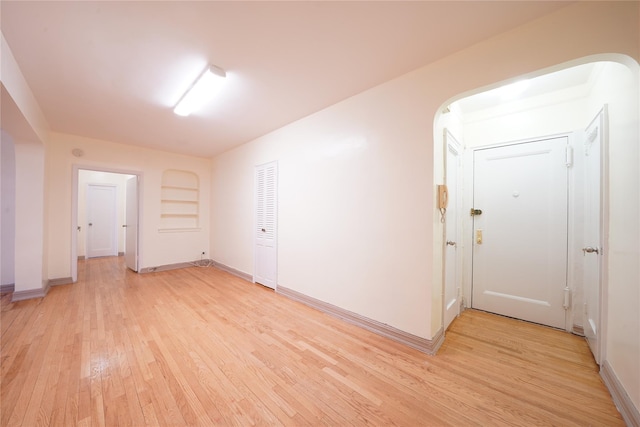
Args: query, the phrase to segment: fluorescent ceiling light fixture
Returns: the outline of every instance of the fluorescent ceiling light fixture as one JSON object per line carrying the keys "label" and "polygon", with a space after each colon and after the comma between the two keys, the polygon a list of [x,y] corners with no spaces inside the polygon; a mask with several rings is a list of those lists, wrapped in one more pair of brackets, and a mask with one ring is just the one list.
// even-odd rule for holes
{"label": "fluorescent ceiling light fixture", "polygon": [[209,65],[178,102],[173,112],[181,116],[186,116],[199,109],[208,101],[212,98],[214,94],[218,91],[224,82],[226,75],[225,71],[213,65]]}

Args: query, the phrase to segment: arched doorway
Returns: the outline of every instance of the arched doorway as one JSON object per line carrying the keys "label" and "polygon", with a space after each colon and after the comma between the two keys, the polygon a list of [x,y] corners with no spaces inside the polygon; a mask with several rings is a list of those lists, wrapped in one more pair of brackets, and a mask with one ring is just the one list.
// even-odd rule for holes
{"label": "arched doorway", "polygon": [[[474,307],[474,250],[477,246],[478,230],[471,215],[474,194],[473,153],[484,148],[510,145],[552,135],[566,135],[574,154],[583,155],[586,132],[594,121],[602,120],[601,131],[607,120],[599,118],[605,104],[610,104],[618,117],[611,119],[617,122],[633,122],[634,117],[624,117],[638,110],[625,111],[624,106],[633,100],[634,86],[638,80],[625,64],[605,60],[614,58],[607,56],[596,62],[589,58],[529,76],[529,88],[516,95],[515,89],[524,89],[516,85],[506,88],[502,86],[465,98],[459,97],[445,104],[435,123],[435,164],[445,164],[446,143],[445,134],[453,135],[463,146],[462,173],[458,180],[464,196],[459,216],[445,220],[458,222],[462,231],[462,242],[456,242],[455,258],[446,252],[449,248],[444,225],[436,249],[443,256],[443,327],[447,327],[448,294],[453,294],[447,286],[457,286],[460,290],[460,307]],[[608,251],[602,251],[602,243],[592,245],[584,243],[584,166],[571,164],[566,186],[570,193],[567,203],[567,238],[566,283],[560,288],[562,305],[566,306],[566,319],[564,329],[578,333],[596,332],[593,349],[597,359],[602,348],[602,319],[606,319],[607,302],[601,299],[607,284]],[[602,176],[597,180],[603,184],[601,195],[600,241],[607,241],[609,230],[608,170],[609,150],[603,145]],[[585,288],[585,261],[592,259],[602,268],[597,281],[599,285],[595,292]],[[461,263],[459,276],[453,282],[447,278],[446,272],[451,270],[447,263]],[[447,169],[434,167],[436,183],[447,182]],[[585,304],[596,304],[595,326],[588,323],[590,318]],[[612,144],[624,144],[625,135],[617,130]],[[594,251],[581,250],[590,248]]]}

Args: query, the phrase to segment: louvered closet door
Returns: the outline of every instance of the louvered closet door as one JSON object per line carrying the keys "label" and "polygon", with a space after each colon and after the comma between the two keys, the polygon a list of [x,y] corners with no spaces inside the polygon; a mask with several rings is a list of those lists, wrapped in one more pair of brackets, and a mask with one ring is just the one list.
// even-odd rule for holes
{"label": "louvered closet door", "polygon": [[273,162],[256,167],[255,176],[256,211],[255,230],[255,253],[254,282],[259,283],[271,288],[275,289],[277,273],[277,163]]}

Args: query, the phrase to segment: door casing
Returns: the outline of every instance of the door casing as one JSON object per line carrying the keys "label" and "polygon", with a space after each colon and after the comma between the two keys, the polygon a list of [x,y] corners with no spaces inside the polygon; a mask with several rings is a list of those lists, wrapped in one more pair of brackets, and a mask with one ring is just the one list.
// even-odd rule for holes
{"label": "door casing", "polygon": [[126,201],[125,222],[124,227],[126,228],[125,233],[125,265],[134,272],[138,272],[138,232],[139,226],[138,203],[138,177],[135,176],[128,179],[126,183]]}
{"label": "door casing", "polygon": [[[455,317],[459,316],[462,300],[462,242],[461,238],[463,234],[461,217],[462,199],[462,191],[461,187],[462,177],[462,157],[463,153],[462,146],[449,130],[445,128],[444,133],[445,170],[444,175],[449,194],[447,211],[444,215],[445,220],[444,235],[443,301],[443,326],[446,330]],[[455,157],[456,165],[450,165],[450,154]]]}

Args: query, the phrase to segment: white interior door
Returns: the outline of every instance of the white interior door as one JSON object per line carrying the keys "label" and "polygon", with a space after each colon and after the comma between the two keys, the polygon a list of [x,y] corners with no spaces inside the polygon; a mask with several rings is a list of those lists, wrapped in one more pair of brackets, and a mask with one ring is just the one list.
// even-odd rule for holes
{"label": "white interior door", "polygon": [[564,294],[567,283],[568,184],[567,159],[568,137],[559,137],[501,147],[477,150],[474,154],[474,175],[473,206],[482,214],[474,216],[474,237],[472,287],[472,307],[559,328],[565,328]]}
{"label": "white interior door", "polygon": [[275,289],[277,280],[277,163],[273,162],[256,167],[255,174],[256,213],[254,282]]}
{"label": "white interior door", "polygon": [[117,210],[116,186],[112,185],[96,184],[88,184],[86,196],[87,204],[87,258],[107,256],[117,256],[118,249],[117,232]]}
{"label": "white interior door", "polygon": [[445,182],[448,188],[448,204],[446,212],[445,233],[445,258],[444,313],[444,329],[446,330],[450,324],[460,313],[461,296],[462,260],[461,262],[462,251],[459,247],[461,234],[460,210],[462,202],[461,198],[462,192],[460,186],[462,181],[461,176],[461,146],[458,142],[449,132],[445,130],[446,165],[445,170]]}
{"label": "white interior door", "polygon": [[584,237],[582,250],[584,297],[584,332],[595,359],[599,364],[600,354],[599,342],[600,332],[600,302],[602,261],[601,218],[601,156],[604,134],[604,127],[606,111],[606,106],[593,120],[586,129],[583,148],[584,160],[584,188],[583,233]]}
{"label": "white interior door", "polygon": [[137,272],[138,270],[138,199],[137,194],[138,176],[128,178],[126,183],[125,214],[125,252],[124,254],[126,267]]}

